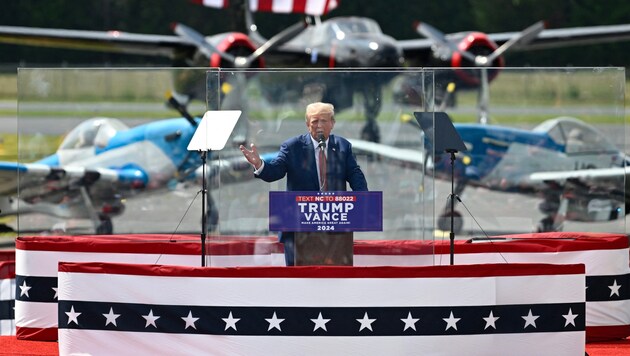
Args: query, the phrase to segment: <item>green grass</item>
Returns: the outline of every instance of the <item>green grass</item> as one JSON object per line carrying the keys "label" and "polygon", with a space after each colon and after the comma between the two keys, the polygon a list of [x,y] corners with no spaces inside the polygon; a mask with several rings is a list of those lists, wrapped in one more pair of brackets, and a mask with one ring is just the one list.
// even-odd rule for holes
{"label": "green grass", "polygon": [[[15,162],[19,160],[21,162],[29,162],[40,159],[56,151],[63,138],[63,135],[20,135],[18,138],[18,135],[5,133],[0,135],[0,161],[4,161]],[[19,140],[19,148],[18,149],[18,142]],[[18,157],[18,151],[20,152]]]}
{"label": "green grass", "polygon": [[14,74],[0,74],[0,100],[8,100],[12,99],[13,100],[18,97],[17,88],[17,76]]}
{"label": "green grass", "polygon": [[[155,103],[155,110],[150,109],[139,111],[119,109],[109,104],[103,113],[81,107],[75,109],[59,108],[20,108],[20,118],[27,119],[31,116],[44,117],[66,117],[83,118],[101,115],[113,117],[157,119],[178,116],[176,112],[164,107],[164,93],[171,89],[175,78],[185,79],[178,85],[191,86],[195,78],[205,77],[205,70],[135,69],[95,69],[87,70],[61,69],[43,70],[30,69],[19,71],[20,103],[45,103],[49,102],[82,103],[95,102]],[[490,112],[496,122],[508,122],[512,120],[523,122],[537,122],[547,117],[543,115],[531,114],[508,118],[492,112],[493,107],[517,107],[525,109],[529,106],[556,108],[576,108],[582,106],[618,107],[622,103],[624,84],[629,88],[630,82],[624,83],[623,72],[615,69],[593,70],[545,70],[505,69],[490,85]],[[14,74],[0,74],[0,100],[17,100],[18,77]],[[364,121],[360,95],[355,95],[355,108],[338,112],[338,120]],[[269,120],[286,113],[287,107],[276,109],[253,109],[247,113],[254,120]],[[477,102],[477,90],[458,90],[457,95],[457,107],[475,107]],[[252,88],[246,94],[247,100],[262,101],[259,88]],[[392,87],[388,86],[383,89],[382,98],[384,105],[391,105]],[[619,118],[612,115],[599,115],[592,118],[597,122],[618,122]],[[475,114],[453,114],[459,122],[476,121]],[[397,120],[396,113],[381,112],[378,120],[384,122]],[[0,107],[0,116],[15,116],[15,111],[10,108]],[[301,118],[301,108],[297,102],[290,110],[294,110],[296,119]],[[626,91],[626,100],[630,98]]]}

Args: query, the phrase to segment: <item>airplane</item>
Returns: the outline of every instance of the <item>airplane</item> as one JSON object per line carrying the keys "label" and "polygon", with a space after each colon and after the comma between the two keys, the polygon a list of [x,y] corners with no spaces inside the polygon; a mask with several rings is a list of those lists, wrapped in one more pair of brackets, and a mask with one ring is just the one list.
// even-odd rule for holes
{"label": "airplane", "polygon": [[[587,222],[610,221],[622,218],[630,212],[630,157],[611,143],[607,137],[592,126],[574,117],[560,117],[547,120],[530,130],[487,124],[453,124],[469,150],[457,153],[457,158],[452,166],[450,154],[432,151],[430,133],[425,136],[426,150],[413,150],[358,140],[351,140],[354,151],[377,155],[382,161],[420,169],[428,176],[455,182],[453,193],[456,203],[467,186],[481,187],[493,191],[523,194],[543,198],[538,207],[544,216],[535,227],[537,232],[561,231],[565,221],[578,221]],[[450,208],[450,199],[436,221],[437,229],[449,232],[453,215],[453,233],[459,233],[463,227],[462,213]],[[419,125],[405,116],[406,120],[419,129]]]}
{"label": "airplane", "polygon": [[[201,118],[185,115],[184,117],[160,120],[130,128],[120,120],[114,118],[96,117],[82,122],[67,134],[55,153],[33,163],[0,162],[0,216],[10,216],[20,214],[39,213],[62,218],[89,219],[92,223],[96,234],[112,234],[114,230],[112,218],[124,213],[126,199],[165,190],[174,182],[190,181],[200,182],[202,177],[206,177],[212,189],[221,184],[229,184],[251,178],[251,167],[241,154],[233,157],[210,157],[204,170],[200,153],[188,151],[187,147]],[[218,210],[209,193],[207,217],[209,231],[214,230],[219,222]]]}
{"label": "airplane", "polygon": [[[339,111],[352,106],[356,94],[363,98],[366,122],[361,134],[362,139],[380,142],[380,133],[376,120],[382,105],[382,87],[395,77],[394,72],[388,73],[386,69],[392,69],[445,66],[454,68],[453,77],[444,78],[444,83],[456,82],[457,89],[478,88],[494,80],[505,63],[503,55],[508,51],[572,46],[630,40],[630,25],[580,27],[559,29],[544,29],[543,23],[537,23],[520,32],[490,33],[470,31],[446,35],[423,21],[415,25],[416,31],[427,39],[397,40],[383,33],[377,22],[366,17],[335,17],[322,21],[320,16],[337,6],[337,1],[314,1],[322,6],[315,12],[308,6],[300,10],[309,19],[291,26],[269,39],[263,38],[253,20],[252,11],[274,10],[269,1],[248,1],[250,6],[243,6],[246,28],[244,32],[229,32],[206,36],[183,24],[173,25],[175,36],[130,33],[117,30],[105,31],[89,31],[9,26],[0,26],[0,43],[168,57],[177,65],[241,69],[264,68],[340,68],[350,69],[383,68],[367,81],[349,71],[347,76],[320,76],[315,70],[309,80],[304,81],[261,86],[264,95],[272,104],[317,92],[317,100],[331,102]],[[182,103],[193,97],[203,98],[205,94],[195,91],[204,85],[178,84],[176,79],[175,87]],[[418,84],[412,77],[400,87],[398,97],[411,102],[416,100]],[[203,5],[223,8],[228,2],[220,1],[202,1]],[[436,90],[445,91],[447,86],[437,83]],[[435,92],[435,99],[443,97],[442,93]],[[480,99],[480,106],[487,102]]]}

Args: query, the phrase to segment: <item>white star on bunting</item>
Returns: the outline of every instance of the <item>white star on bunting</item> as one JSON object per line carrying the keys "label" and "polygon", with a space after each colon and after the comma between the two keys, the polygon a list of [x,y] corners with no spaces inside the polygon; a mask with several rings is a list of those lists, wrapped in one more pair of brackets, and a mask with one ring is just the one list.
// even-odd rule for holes
{"label": "white star on bunting", "polygon": [[447,324],[445,331],[452,327],[453,328],[456,330],[457,330],[457,322],[462,319],[460,318],[455,318],[451,310],[449,318],[443,318],[443,319]]}
{"label": "white star on bunting", "polygon": [[529,325],[533,326],[535,328],[537,327],[535,321],[540,317],[537,315],[533,315],[531,309],[530,309],[527,316],[522,316],[522,317],[525,321],[524,329]]}
{"label": "white star on bunting", "polygon": [[279,329],[277,330],[281,331],[280,323],[284,321],[286,319],[278,319],[275,310],[271,319],[265,319],[269,324],[268,331],[269,331],[274,328]]}
{"label": "white star on bunting", "polygon": [[326,327],[326,323],[330,321],[330,319],[323,319],[321,312],[320,312],[317,319],[311,319],[311,320],[315,325],[313,331],[315,331],[320,328],[324,330],[325,331],[327,331]]}
{"label": "white star on bunting", "polygon": [[27,285],[25,280],[23,283],[23,285],[19,286],[20,290],[20,297],[26,295],[26,297],[30,298],[28,292],[32,287]]}
{"label": "white star on bunting", "polygon": [[236,331],[237,331],[236,324],[240,319],[241,318],[234,318],[231,311],[230,310],[229,316],[226,318],[222,318],[222,319],[226,324],[224,331],[225,330],[229,329],[227,328],[232,328]]}
{"label": "white star on bunting", "polygon": [[611,290],[610,297],[612,297],[614,295],[620,296],[619,291],[621,285],[617,285],[617,282],[615,278],[613,285],[609,286],[608,286]]}
{"label": "white star on bunting", "polygon": [[67,315],[69,319],[68,321],[68,325],[73,322],[77,325],[78,325],[78,316],[82,314],[81,313],[75,312],[73,305],[70,312],[66,312]]}
{"label": "white star on bunting", "polygon": [[156,320],[160,318],[160,316],[157,316],[153,315],[153,313],[152,309],[151,309],[148,315],[142,315],[143,319],[144,317],[146,321],[145,329],[146,328],[150,325],[157,328],[156,324]]}
{"label": "white star on bunting", "polygon": [[54,292],[54,297],[52,298],[57,299],[58,299],[58,287],[52,287],[52,288]]}
{"label": "white star on bunting", "polygon": [[120,315],[121,314],[114,314],[113,309],[111,306],[108,314],[102,314],[106,319],[105,326],[106,326],[110,323],[117,327],[116,320]]}
{"label": "white star on bunting", "polygon": [[576,326],[575,323],[575,318],[580,314],[574,314],[573,315],[572,310],[570,307],[568,314],[562,315],[565,319],[566,320],[565,325],[565,327],[569,325],[570,324],[574,326]]}
{"label": "white star on bunting", "polygon": [[493,311],[490,311],[489,317],[483,318],[486,322],[486,327],[485,325],[484,330],[488,328],[489,327],[491,327],[496,330],[496,327],[495,322],[500,318],[498,317],[494,317],[493,315]]}
{"label": "white star on bunting", "polygon": [[403,331],[405,331],[409,328],[414,329],[412,330],[416,331],[416,327],[415,325],[419,318],[413,318],[410,312],[409,312],[407,317],[404,319],[399,319],[404,322],[405,326]]}
{"label": "white star on bunting", "polygon": [[362,319],[356,319],[361,325],[359,331],[361,331],[366,328],[370,330],[371,331],[373,331],[372,326],[371,324],[377,319],[370,319],[367,312],[366,311]]}
{"label": "white star on bunting", "polygon": [[200,319],[192,316],[192,312],[190,310],[189,313],[186,317],[181,317],[185,322],[185,329],[188,329],[186,328],[191,327],[195,329],[196,330],[195,322]]}

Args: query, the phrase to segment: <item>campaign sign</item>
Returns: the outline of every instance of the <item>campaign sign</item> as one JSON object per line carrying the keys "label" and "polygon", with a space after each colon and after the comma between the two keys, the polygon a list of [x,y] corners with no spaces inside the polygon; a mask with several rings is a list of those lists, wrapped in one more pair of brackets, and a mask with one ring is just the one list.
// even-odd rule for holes
{"label": "campaign sign", "polygon": [[357,231],[382,231],[382,192],[363,192],[329,191],[325,192],[309,191],[279,191],[269,193],[269,231],[278,231],[310,232],[323,231],[346,232]]}

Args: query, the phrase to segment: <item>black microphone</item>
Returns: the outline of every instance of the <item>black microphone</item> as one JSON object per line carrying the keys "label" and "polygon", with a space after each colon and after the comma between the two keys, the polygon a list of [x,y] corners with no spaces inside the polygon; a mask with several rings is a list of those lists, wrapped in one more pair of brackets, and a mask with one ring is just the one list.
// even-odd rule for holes
{"label": "black microphone", "polygon": [[323,149],[327,146],[326,145],[324,135],[322,132],[319,132],[318,135],[318,147],[319,147]]}

